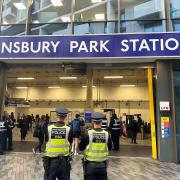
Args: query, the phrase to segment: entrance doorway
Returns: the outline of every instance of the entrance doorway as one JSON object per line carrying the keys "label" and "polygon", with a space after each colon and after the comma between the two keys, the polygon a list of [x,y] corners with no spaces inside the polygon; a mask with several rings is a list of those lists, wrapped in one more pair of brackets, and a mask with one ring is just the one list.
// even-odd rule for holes
{"label": "entrance doorway", "polygon": [[[86,110],[87,92],[87,81],[86,70],[82,67],[68,65],[64,67],[54,66],[36,67],[14,68],[9,70],[8,75],[8,93],[6,99],[6,111],[14,113],[16,121],[16,126],[13,131],[13,136],[15,151],[31,151],[33,146],[37,143],[37,139],[33,138],[34,124],[32,124],[32,128],[28,132],[25,140],[21,141],[20,130],[18,123],[18,119],[25,115],[34,116],[34,117],[48,114],[50,118],[50,122],[55,120],[55,113],[53,113],[56,107],[67,107],[71,112],[68,117],[67,123],[70,123],[75,116],[76,113],[80,113],[83,119]],[[147,156],[151,157],[151,135],[150,116],[147,69],[140,68],[126,69],[121,69],[117,67],[116,69],[107,68],[105,69],[93,69],[93,83],[92,87],[93,91],[93,96],[92,98],[94,111],[100,111],[104,113],[110,123],[111,111],[107,111],[107,109],[113,110],[121,121],[122,128],[120,142],[120,152],[112,153],[112,155]],[[138,125],[137,132],[137,144],[131,144],[132,120],[136,120]]]}

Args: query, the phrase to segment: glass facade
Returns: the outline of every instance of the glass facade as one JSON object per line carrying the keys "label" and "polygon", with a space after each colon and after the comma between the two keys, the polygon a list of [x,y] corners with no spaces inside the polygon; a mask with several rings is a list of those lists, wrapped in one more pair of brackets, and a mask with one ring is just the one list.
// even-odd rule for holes
{"label": "glass facade", "polygon": [[[100,34],[113,33],[152,32],[162,32],[166,31],[166,21],[165,0],[2,0],[1,15],[1,36],[8,35],[14,35],[21,36],[26,34],[35,35],[55,35],[78,34]],[[174,25],[174,30],[180,30],[180,20],[177,19],[180,15],[180,0],[171,0],[171,14]]]}
{"label": "glass facade", "polygon": [[171,0],[171,16],[172,18],[174,31],[180,31],[180,1],[178,0]]}

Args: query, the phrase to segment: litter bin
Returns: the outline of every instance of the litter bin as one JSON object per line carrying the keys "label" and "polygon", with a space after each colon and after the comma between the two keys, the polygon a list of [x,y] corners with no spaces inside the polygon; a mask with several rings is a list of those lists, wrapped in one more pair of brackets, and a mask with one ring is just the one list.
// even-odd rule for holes
{"label": "litter bin", "polygon": [[0,122],[0,154],[1,156],[6,148],[6,130],[4,126],[4,123]]}

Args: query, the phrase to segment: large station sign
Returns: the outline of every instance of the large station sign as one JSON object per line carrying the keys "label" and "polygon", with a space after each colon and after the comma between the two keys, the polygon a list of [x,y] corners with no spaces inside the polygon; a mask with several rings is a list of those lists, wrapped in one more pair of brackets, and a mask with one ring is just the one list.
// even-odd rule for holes
{"label": "large station sign", "polygon": [[71,36],[38,36],[16,37],[0,37],[0,58],[3,59],[15,58],[30,59],[37,59],[41,58],[45,59],[56,58],[63,59],[70,59],[77,58],[75,59],[86,58],[144,58],[160,57],[164,58],[169,57],[180,57],[180,33],[152,33],[146,34],[123,34],[101,35],[93,35]]}

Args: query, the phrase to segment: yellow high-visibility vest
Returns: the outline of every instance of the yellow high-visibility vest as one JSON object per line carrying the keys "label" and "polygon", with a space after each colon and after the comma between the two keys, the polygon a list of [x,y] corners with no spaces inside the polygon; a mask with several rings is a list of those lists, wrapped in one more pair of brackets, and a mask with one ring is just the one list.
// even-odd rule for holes
{"label": "yellow high-visibility vest", "polygon": [[99,132],[92,129],[88,131],[89,140],[89,144],[88,145],[86,148],[85,153],[85,159],[92,162],[102,162],[107,160],[108,158],[109,151],[108,150],[108,132],[104,130]]}
{"label": "yellow high-visibility vest", "polygon": [[67,156],[69,155],[70,149],[70,145],[68,141],[68,138],[70,129],[71,128],[66,125],[65,125],[61,127],[55,126],[56,125],[52,125],[48,127],[49,140],[46,145],[46,150],[45,155],[49,157]]}

